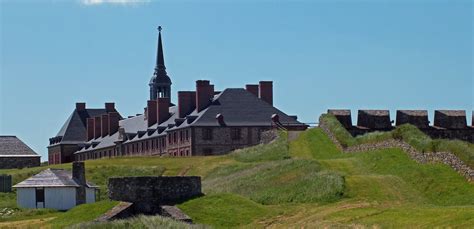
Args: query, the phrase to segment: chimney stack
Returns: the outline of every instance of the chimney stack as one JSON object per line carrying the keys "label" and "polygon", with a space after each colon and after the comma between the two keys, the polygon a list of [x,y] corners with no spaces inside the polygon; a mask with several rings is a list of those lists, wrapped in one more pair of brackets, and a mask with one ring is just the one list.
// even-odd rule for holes
{"label": "chimney stack", "polygon": [[93,139],[94,139],[95,133],[94,135],[95,129],[95,127],[94,118],[87,118],[87,141],[89,141]]}
{"label": "chimney stack", "polygon": [[251,84],[247,84],[246,86],[246,90],[258,97],[259,95],[259,85]]}
{"label": "chimney stack", "polygon": [[197,112],[199,112],[205,109],[210,103],[214,95],[214,85],[210,85],[210,84],[209,80],[200,80],[196,81],[196,104]]}
{"label": "chimney stack", "polygon": [[178,94],[178,108],[179,118],[184,118],[194,110],[196,106],[196,92],[192,91],[179,91]]}
{"label": "chimney stack", "polygon": [[101,118],[100,116],[96,116],[95,118],[94,116],[94,138],[96,139],[100,137],[101,137]]}
{"label": "chimney stack", "polygon": [[86,103],[82,102],[77,102],[76,105],[76,110],[78,111],[82,111],[86,110]]}
{"label": "chimney stack", "polygon": [[265,101],[271,105],[273,105],[273,85],[272,87],[273,82],[271,81],[260,81],[259,84],[259,98],[264,101]]}
{"label": "chimney stack", "polygon": [[119,121],[120,117],[118,112],[112,112],[108,114],[109,116],[109,126],[108,124],[109,129],[108,133],[111,135],[116,133],[118,131],[119,127]]}
{"label": "chimney stack", "polygon": [[107,102],[109,103],[105,103],[105,108],[107,113],[114,112],[115,110],[115,103],[111,102]]}
{"label": "chimney stack", "polygon": [[86,185],[85,170],[85,166],[84,162],[80,162],[77,161],[73,162],[72,175],[73,179],[81,186],[76,189],[76,203],[77,205],[86,203]]}
{"label": "chimney stack", "polygon": [[158,124],[160,124],[167,120],[170,116],[169,111],[170,102],[170,98],[161,97],[163,98],[157,98],[157,105],[158,109],[157,116],[157,120]]}
{"label": "chimney stack", "polygon": [[102,115],[101,120],[101,136],[104,137],[108,135],[109,133],[109,116],[107,114],[103,114],[105,115]]}
{"label": "chimney stack", "polygon": [[148,127],[149,127],[157,123],[157,100],[148,100],[147,103],[146,113],[147,115],[147,121]]}

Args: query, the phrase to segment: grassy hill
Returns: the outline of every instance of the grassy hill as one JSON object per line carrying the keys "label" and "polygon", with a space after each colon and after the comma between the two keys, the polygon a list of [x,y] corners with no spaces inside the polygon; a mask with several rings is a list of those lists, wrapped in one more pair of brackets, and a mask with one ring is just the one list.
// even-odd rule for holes
{"label": "grassy hill", "polygon": [[[420,165],[413,161],[401,150],[391,149],[353,154],[342,153],[333,144],[321,129],[315,128],[304,132],[295,140],[289,143],[285,133],[276,141],[268,145],[262,145],[236,151],[228,155],[219,156],[183,158],[133,157],[96,160],[86,162],[87,178],[101,187],[102,200],[106,197],[106,179],[113,176],[150,175],[199,175],[203,177],[203,189],[205,196],[182,203],[179,207],[199,224],[212,226],[217,228],[232,227],[298,227],[302,226],[313,227],[333,226],[372,227],[432,227],[436,226],[467,227],[474,225],[474,186],[446,165],[440,164],[430,164]],[[107,228],[126,228],[136,224],[138,228],[171,225],[175,228],[187,228],[191,226],[158,217],[143,217],[110,223],[95,224],[84,223],[93,219],[112,207],[116,203],[105,200],[97,203],[79,206],[65,213],[48,210],[31,210],[17,209],[12,215],[0,217],[0,227],[8,225],[67,226],[82,222],[84,227]],[[16,170],[0,170],[0,173],[12,174],[16,183],[46,167]],[[1,194],[0,199],[0,208],[15,208],[15,194]],[[52,167],[71,168],[70,164]]]}

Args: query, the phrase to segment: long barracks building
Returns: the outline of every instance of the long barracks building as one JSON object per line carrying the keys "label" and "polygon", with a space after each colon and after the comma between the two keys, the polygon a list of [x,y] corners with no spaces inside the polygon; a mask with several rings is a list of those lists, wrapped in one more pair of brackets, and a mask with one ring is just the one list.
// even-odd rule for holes
{"label": "long barracks building", "polygon": [[104,109],[87,109],[85,103],[76,103],[76,108],[55,137],[50,138],[50,144],[48,148],[49,164],[67,163],[76,160],[85,160],[109,157],[138,155],[179,156],[212,155],[224,154],[236,149],[259,144],[262,132],[276,127],[292,130],[305,130],[308,126],[296,120],[296,116],[287,115],[273,106],[273,88],[272,81],[260,81],[259,84],[247,85],[243,88],[228,88],[222,91],[215,91],[214,86],[207,80],[196,80],[194,91],[178,91],[178,105],[171,104],[171,80],[167,73],[164,61],[163,49],[161,35],[161,26],[159,28],[157,57],[154,73],[149,83],[150,91],[150,96],[143,114],[123,118],[115,108],[114,103],[106,103]]}

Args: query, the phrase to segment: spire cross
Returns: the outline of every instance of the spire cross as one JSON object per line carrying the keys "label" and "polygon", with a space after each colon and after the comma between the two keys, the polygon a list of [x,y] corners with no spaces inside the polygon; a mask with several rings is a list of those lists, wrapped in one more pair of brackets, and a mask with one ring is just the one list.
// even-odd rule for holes
{"label": "spire cross", "polygon": [[162,28],[161,26],[158,26],[158,31],[161,32]]}

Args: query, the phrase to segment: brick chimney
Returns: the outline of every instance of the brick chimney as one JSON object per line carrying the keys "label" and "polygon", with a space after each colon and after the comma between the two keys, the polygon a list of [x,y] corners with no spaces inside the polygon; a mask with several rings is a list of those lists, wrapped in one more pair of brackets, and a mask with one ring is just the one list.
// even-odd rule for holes
{"label": "brick chimney", "polygon": [[74,162],[73,163],[72,172],[72,176],[75,182],[80,186],[76,190],[76,205],[82,204],[86,203],[86,185],[85,170],[85,166],[84,162],[80,162],[76,161]]}
{"label": "brick chimney", "polygon": [[161,97],[163,98],[157,98],[157,108],[158,106],[157,113],[157,120],[158,124],[160,124],[167,120],[170,116],[169,111],[170,102],[170,98]]}
{"label": "brick chimney", "polygon": [[209,80],[200,80],[196,81],[196,108],[198,112],[202,111],[203,110],[210,104],[211,100],[211,99],[214,95],[214,85],[210,85],[210,84]]}
{"label": "brick chimney", "polygon": [[273,105],[273,85],[272,87],[273,82],[271,81],[260,81],[259,84],[259,98],[264,101],[265,101],[271,105]]}
{"label": "brick chimney", "polygon": [[147,121],[148,127],[149,127],[157,123],[157,100],[148,100],[147,103],[146,114],[147,112]]}
{"label": "brick chimney", "polygon": [[259,85],[251,84],[247,84],[246,86],[246,90],[258,97],[259,95]]}
{"label": "brick chimney", "polygon": [[109,103],[105,103],[105,108],[107,113],[114,112],[115,110],[115,103],[111,102],[107,102]]}
{"label": "brick chimney", "polygon": [[107,114],[103,114],[105,115],[102,115],[101,120],[101,136],[104,137],[108,135],[109,133],[109,116]]}
{"label": "brick chimney", "polygon": [[120,117],[118,112],[111,112],[107,115],[109,115],[109,123],[108,128],[109,126],[109,131],[108,131],[110,135],[114,134],[118,131],[119,127],[119,123]]}
{"label": "brick chimney", "polygon": [[82,102],[77,102],[76,105],[76,110],[78,111],[82,111],[86,110],[86,103]]}
{"label": "brick chimney", "polygon": [[95,127],[94,118],[87,118],[87,141],[89,141],[93,139],[94,139],[95,133],[94,135],[95,129]]}
{"label": "brick chimney", "polygon": [[94,116],[94,138],[96,139],[100,137],[101,137],[101,118],[100,116],[96,116],[95,118]]}
{"label": "brick chimney", "polygon": [[184,118],[194,110],[196,106],[196,92],[192,91],[179,91],[178,94],[178,108],[179,118]]}

